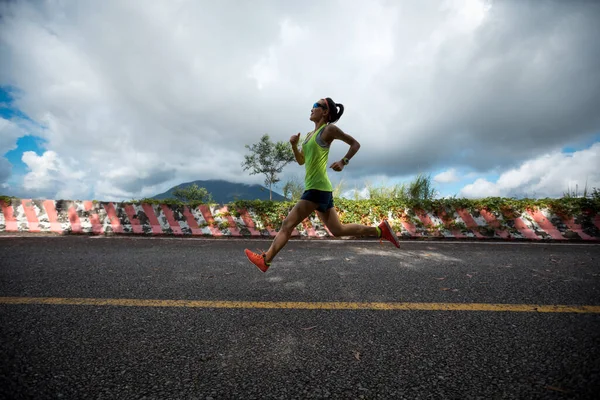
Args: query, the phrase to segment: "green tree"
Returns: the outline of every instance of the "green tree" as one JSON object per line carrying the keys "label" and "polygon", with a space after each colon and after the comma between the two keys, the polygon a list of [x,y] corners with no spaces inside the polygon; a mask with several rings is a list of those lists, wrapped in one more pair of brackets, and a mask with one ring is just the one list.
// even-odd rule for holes
{"label": "green tree", "polygon": [[199,201],[205,203],[213,202],[213,200],[210,194],[206,188],[200,187],[195,183],[191,185],[184,188],[178,188],[173,191],[173,195],[182,202]]}
{"label": "green tree", "polygon": [[295,158],[290,145],[286,142],[279,142],[275,143],[271,141],[269,135],[265,134],[258,143],[251,145],[245,145],[245,148],[249,149],[252,154],[244,155],[245,159],[242,165],[245,171],[251,169],[250,175],[261,174],[265,175],[265,185],[269,188],[270,200],[272,200],[272,186],[280,181],[278,176],[286,165],[292,162]]}

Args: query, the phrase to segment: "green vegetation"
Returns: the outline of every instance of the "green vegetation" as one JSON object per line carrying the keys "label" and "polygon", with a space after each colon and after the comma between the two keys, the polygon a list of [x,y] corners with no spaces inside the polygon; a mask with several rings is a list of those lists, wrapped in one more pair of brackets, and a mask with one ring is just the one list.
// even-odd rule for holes
{"label": "green vegetation", "polygon": [[269,134],[264,134],[258,143],[251,145],[245,145],[245,148],[250,149],[251,155],[244,155],[245,159],[242,165],[245,171],[251,169],[250,175],[261,174],[265,175],[265,186],[269,187],[270,199],[272,202],[272,186],[280,181],[278,174],[282,172],[283,168],[288,164],[294,161],[295,157],[289,143],[283,142],[273,143],[270,139]]}
{"label": "green vegetation", "polygon": [[[580,197],[579,191],[579,187],[576,183],[575,187],[574,191],[570,186],[568,187],[566,192],[563,192],[563,197],[567,198],[588,197],[588,194],[587,179],[585,184],[583,192]],[[597,193],[598,191],[596,187],[592,190]]]}
{"label": "green vegetation", "polygon": [[304,183],[296,177],[287,181],[283,188],[283,194],[285,198],[295,202],[301,199],[304,189]]}
{"label": "green vegetation", "polygon": [[229,205],[235,209],[246,209],[255,213],[264,227],[268,226],[278,230],[282,222],[294,206],[297,203],[292,201],[280,202],[253,200],[238,200]]}
{"label": "green vegetation", "polygon": [[197,207],[200,205],[218,205],[215,203],[196,200],[186,201],[181,200],[176,198],[164,199],[140,198],[142,199],[131,199],[127,201],[117,202],[119,204],[142,204],[159,205],[163,204],[173,206],[182,206]]}
{"label": "green vegetation", "polygon": [[[452,225],[454,219],[453,214],[456,209],[466,209],[469,213],[484,209],[504,220],[512,219],[529,209],[549,208],[553,213],[566,217],[582,214],[594,214],[600,212],[600,199],[596,198],[526,199],[488,198],[475,200],[461,199],[407,200],[389,198],[385,199],[354,200],[342,198],[335,198],[335,204],[341,223],[358,223],[371,225],[385,217],[403,219],[419,227],[424,224],[414,215],[413,210],[419,209],[441,217],[440,211],[445,211],[446,215],[445,220]],[[236,208],[245,208],[253,211],[264,225],[278,229],[281,223],[295,204],[295,202],[267,202],[257,201],[237,201],[230,205]],[[457,229],[466,230],[465,224],[455,224]]]}
{"label": "green vegetation", "polygon": [[174,191],[173,194],[175,198],[183,202],[197,201],[205,203],[209,203],[213,201],[211,196],[207,189],[198,187],[198,185],[194,183],[194,184],[185,188],[179,188]]}
{"label": "green vegetation", "polygon": [[10,204],[13,199],[17,199],[14,197],[10,196],[0,195],[0,202],[4,202],[6,204]]}
{"label": "green vegetation", "polygon": [[[333,187],[333,196],[334,198],[338,198],[342,195],[345,185],[342,179],[337,186]],[[358,199],[357,197],[356,199]]]}
{"label": "green vegetation", "polygon": [[406,184],[395,185],[391,187],[382,186],[376,187],[367,182],[366,187],[367,187],[370,200],[391,198],[400,199],[405,201],[412,200],[427,200],[434,199],[437,193],[437,191],[433,188],[430,175],[427,176],[420,174],[411,182]]}

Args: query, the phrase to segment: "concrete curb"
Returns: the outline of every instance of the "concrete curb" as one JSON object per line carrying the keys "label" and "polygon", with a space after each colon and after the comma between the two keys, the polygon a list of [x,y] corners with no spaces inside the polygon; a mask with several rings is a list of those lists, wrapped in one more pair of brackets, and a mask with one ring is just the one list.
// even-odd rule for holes
{"label": "concrete curb", "polygon": [[[239,209],[233,214],[226,205],[189,207],[185,206],[61,200],[13,199],[10,203],[0,202],[0,232],[106,235],[150,235],[224,237],[273,237],[278,233],[273,228],[263,225],[251,209]],[[568,217],[555,215],[548,209],[527,210],[519,215],[500,216],[484,210],[470,212],[465,209],[455,209],[451,216],[445,210],[436,213],[416,209],[407,211],[402,217],[388,212],[388,219],[401,239],[462,239],[493,240],[566,241],[600,241],[600,214],[589,213]],[[326,239],[333,237],[314,212],[311,217],[302,222],[302,228],[294,230],[293,237]],[[406,214],[415,215],[407,219]]]}

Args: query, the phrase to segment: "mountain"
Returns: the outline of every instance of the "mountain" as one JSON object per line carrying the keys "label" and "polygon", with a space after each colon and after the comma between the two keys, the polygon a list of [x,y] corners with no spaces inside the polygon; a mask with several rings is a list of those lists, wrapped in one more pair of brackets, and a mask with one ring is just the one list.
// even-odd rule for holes
{"label": "mountain", "polygon": [[[223,204],[238,200],[269,200],[269,189],[263,186],[255,184],[251,185],[231,182],[223,180],[196,180],[196,181],[185,183],[175,186],[163,193],[154,196],[152,199],[161,199],[174,198],[173,191],[179,188],[184,188],[196,184],[200,187],[206,188],[216,203]],[[273,201],[284,201],[285,197],[273,191],[272,194]]]}

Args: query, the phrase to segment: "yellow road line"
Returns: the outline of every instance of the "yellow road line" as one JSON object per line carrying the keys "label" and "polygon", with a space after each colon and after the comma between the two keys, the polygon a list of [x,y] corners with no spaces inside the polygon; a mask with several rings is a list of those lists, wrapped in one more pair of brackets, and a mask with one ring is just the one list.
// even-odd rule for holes
{"label": "yellow road line", "polygon": [[501,312],[528,312],[551,313],[577,313],[600,314],[600,306],[586,305],[553,305],[531,304],[498,304],[476,303],[443,303],[375,302],[270,302],[182,300],[136,299],[86,298],[27,297],[0,297],[0,304],[70,305],[95,306],[165,307],[208,308],[226,308],[233,309],[237,308],[254,309],[297,309],[320,310],[382,310],[386,311],[405,310],[436,311],[478,311]]}

